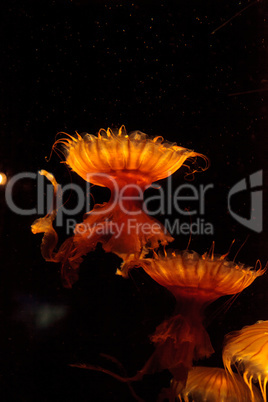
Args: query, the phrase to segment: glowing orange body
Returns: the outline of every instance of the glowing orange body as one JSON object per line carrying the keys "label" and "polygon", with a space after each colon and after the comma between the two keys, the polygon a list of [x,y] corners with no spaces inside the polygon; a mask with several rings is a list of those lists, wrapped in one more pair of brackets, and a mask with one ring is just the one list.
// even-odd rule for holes
{"label": "glowing orange body", "polygon": [[232,332],[225,337],[225,345],[223,351],[223,361],[226,368],[229,373],[234,376],[234,375],[231,365],[236,364],[239,370],[243,371],[243,379],[248,386],[251,392],[253,402],[257,400],[254,397],[252,381],[258,381],[261,389],[264,401],[267,402],[266,389],[268,378],[268,321],[260,321],[253,325],[245,327],[239,331]]}
{"label": "glowing orange body", "polygon": [[[240,376],[236,375],[233,377],[222,368],[200,367],[194,367],[189,373],[185,388],[182,392],[181,389],[180,384],[173,380],[171,388],[175,397],[182,401],[182,397],[185,402],[193,401],[198,402],[198,401],[215,402],[249,402],[251,398],[250,392]],[[254,396],[256,402],[260,402],[262,399],[257,388],[253,387]]]}
{"label": "glowing orange body", "polygon": [[[53,252],[58,239],[52,224],[56,211],[34,222],[31,229],[35,233],[45,232],[41,247],[43,256],[48,261],[61,262],[63,281],[66,287],[71,287],[78,277],[78,269],[84,255],[95,249],[98,242],[102,243],[103,249],[108,252],[114,252],[125,261],[131,257],[138,258],[145,247],[149,249],[159,248],[159,243],[165,245],[173,239],[160,223],[146,214],[142,208],[142,195],[145,189],[153,182],[169,176],[182,166],[186,159],[200,156],[205,159],[202,155],[170,143],[164,143],[162,136],[150,139],[143,133],[136,131],[128,136],[123,125],[118,131],[102,130],[95,136],[87,134],[83,138],[79,135],[75,138],[70,136],[56,141],[55,145],[60,144],[64,145],[66,156],[66,164],[79,175],[86,180],[96,185],[107,187],[111,190],[111,198],[108,203],[94,206],[93,210],[88,213],[83,223],[76,226],[74,236],[63,244],[58,252]],[[44,171],[42,172],[52,181],[56,194],[57,188],[57,183],[52,175]]]}
{"label": "glowing orange body", "polygon": [[[144,178],[143,183],[137,179],[136,175],[127,175],[123,180],[121,175],[116,182],[116,188],[107,184],[111,191],[111,197],[108,203],[97,205],[87,215],[82,224],[76,225],[74,240],[84,254],[97,245],[98,241],[102,243],[103,249],[107,252],[113,252],[125,260],[131,255],[138,256],[145,245],[149,248],[158,248],[160,243],[165,245],[173,239],[161,224],[155,219],[147,215],[143,210],[141,197],[148,183]],[[130,184],[126,181],[130,179]]]}
{"label": "glowing orange body", "polygon": [[128,270],[139,265],[157,282],[168,289],[176,299],[176,308],[173,316],[159,325],[151,338],[156,347],[154,354],[145,367],[146,371],[154,371],[168,369],[177,381],[186,382],[188,371],[192,366],[192,361],[198,359],[210,356],[213,350],[209,337],[203,325],[203,318],[205,307],[212,302],[222,296],[239,293],[253,282],[256,278],[264,273],[265,269],[254,270],[250,268],[227,261],[224,256],[220,257],[209,256],[205,254],[201,256],[194,252],[174,253],[167,255],[157,255],[153,258],[131,261],[124,265],[121,274],[127,277]]}

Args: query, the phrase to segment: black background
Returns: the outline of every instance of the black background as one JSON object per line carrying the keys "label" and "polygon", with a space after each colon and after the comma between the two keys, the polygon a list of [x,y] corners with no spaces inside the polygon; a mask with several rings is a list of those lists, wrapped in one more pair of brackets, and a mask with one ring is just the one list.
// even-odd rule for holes
{"label": "black background", "polygon": [[[214,226],[214,236],[192,235],[191,248],[202,254],[210,248],[213,239],[216,243],[216,252],[225,254],[232,240],[237,239],[229,258],[234,257],[240,246],[249,237],[236,260],[253,265],[259,258],[264,266],[266,262],[265,223],[263,233],[256,233],[242,226],[229,215],[227,208],[227,192],[236,182],[265,167],[267,148],[267,31],[265,1],[256,2],[239,14],[249,3],[245,1],[132,1],[62,1],[1,2],[0,19],[1,40],[0,79],[0,122],[1,126],[0,169],[10,178],[21,171],[36,172],[43,168],[53,173],[61,184],[70,183],[70,174],[55,153],[48,164],[45,159],[50,153],[57,132],[88,132],[94,134],[102,127],[118,127],[124,123],[128,131],[140,130],[152,136],[161,135],[167,140],[207,155],[212,163],[210,169],[195,176],[195,185],[213,183],[215,189],[207,194],[205,219]],[[29,401],[74,400],[89,401],[128,401],[132,398],[127,386],[103,374],[69,367],[69,363],[84,362],[103,366],[118,371],[116,366],[99,357],[101,352],[115,357],[122,363],[129,376],[141,368],[154,349],[148,337],[159,323],[173,311],[174,303],[170,295],[140,270],[133,272],[130,281],[113,275],[121,260],[114,255],[105,253],[100,248],[85,258],[78,283],[69,291],[61,286],[57,264],[43,262],[40,251],[41,236],[31,234],[30,225],[37,216],[17,216],[5,205],[4,188],[1,192],[1,324],[0,389],[4,400]],[[220,311],[214,320],[210,319],[223,304],[224,299],[208,309],[208,329],[216,353],[207,361],[197,364],[220,365],[223,334],[268,317],[267,304],[267,274],[244,291],[227,311]],[[163,372],[134,385],[136,392],[147,401],[155,401],[161,388],[169,384],[170,374]],[[24,178],[14,188],[14,199],[21,208],[35,208],[37,201],[36,181]],[[237,213],[249,217],[250,195],[243,193],[236,198],[234,206]],[[190,236],[177,236],[172,248],[185,249]],[[103,202],[109,198],[108,191],[92,188],[96,201]],[[173,174],[172,182],[175,187],[185,180],[185,169]],[[84,187],[83,180],[71,172],[71,180]],[[59,228],[61,241],[67,236],[63,228]],[[70,209],[75,202],[72,194],[69,201]],[[232,17],[232,21],[218,28]],[[82,221],[82,213],[76,220]],[[158,216],[164,222],[165,216]]]}

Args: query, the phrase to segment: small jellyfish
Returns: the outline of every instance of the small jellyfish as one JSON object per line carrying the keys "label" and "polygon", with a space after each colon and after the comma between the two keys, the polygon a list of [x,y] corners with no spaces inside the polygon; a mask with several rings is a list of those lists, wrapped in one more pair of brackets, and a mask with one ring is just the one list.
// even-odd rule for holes
{"label": "small jellyfish", "polygon": [[241,330],[232,332],[225,337],[225,343],[223,351],[223,362],[225,367],[230,374],[233,375],[232,365],[237,366],[238,371],[243,373],[243,378],[250,390],[252,399],[253,402],[257,400],[254,395],[252,382],[259,382],[260,387],[264,401],[266,402],[267,400],[266,390],[268,378],[268,321],[259,321],[253,325],[244,327]]}
{"label": "small jellyfish", "polygon": [[255,269],[226,260],[226,255],[220,256],[215,256],[212,249],[210,254],[206,253],[201,256],[191,251],[165,253],[164,255],[155,253],[154,257],[127,262],[122,268],[121,274],[126,277],[129,269],[136,267],[142,267],[156,282],[165,287],[175,296],[176,304],[174,314],[159,325],[151,338],[155,346],[155,351],[140,373],[144,375],[146,373],[168,369],[176,380],[185,385],[188,373],[192,366],[192,362],[201,358],[208,357],[214,352],[209,336],[203,325],[204,311],[207,306],[220,297],[226,295],[233,295],[241,292],[247,287],[258,277],[264,274],[265,269]]}
{"label": "small jellyfish", "polygon": [[[150,216],[144,211],[143,200],[143,193],[153,182],[168,177],[181,167],[187,159],[195,161],[196,157],[202,157],[206,162],[204,169],[207,168],[207,160],[204,156],[193,151],[164,141],[162,137],[149,138],[146,134],[136,131],[127,136],[124,125],[118,130],[100,130],[97,136],[87,134],[82,138],[78,133],[75,138],[69,135],[56,141],[54,147],[60,144],[63,146],[67,165],[85,180],[93,184],[109,188],[111,192],[110,200],[106,203],[96,205],[86,216],[83,223],[77,224],[72,238],[56,253],[54,249],[57,242],[52,224],[56,211],[34,222],[31,229],[34,233],[39,232],[50,233],[43,240],[44,258],[49,261],[62,262],[62,276],[67,287],[71,287],[73,282],[77,279],[77,270],[84,255],[95,249],[97,243],[101,243],[103,248],[107,252],[113,252],[125,261],[130,257],[138,258],[144,249],[156,249],[160,244],[164,245],[174,240],[166,229],[155,219]],[[57,191],[57,184],[52,175],[47,173],[47,178],[53,183],[55,194]]]}
{"label": "small jellyfish", "polygon": [[[249,402],[251,399],[251,395],[248,388],[239,375],[232,376],[223,369],[222,368],[202,367],[195,367],[189,372],[185,388],[181,391],[180,384],[176,380],[172,380],[171,385],[170,394],[173,400],[188,402],[190,401],[199,402]],[[252,388],[256,402],[261,402],[262,398],[257,388],[253,386]]]}

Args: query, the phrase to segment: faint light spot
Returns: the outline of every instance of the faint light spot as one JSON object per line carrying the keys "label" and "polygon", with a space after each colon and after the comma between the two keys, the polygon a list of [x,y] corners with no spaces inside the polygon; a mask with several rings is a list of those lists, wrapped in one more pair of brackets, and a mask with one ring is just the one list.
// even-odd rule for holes
{"label": "faint light spot", "polygon": [[0,173],[0,186],[4,186],[6,184],[7,180],[7,178],[5,174],[4,173]]}

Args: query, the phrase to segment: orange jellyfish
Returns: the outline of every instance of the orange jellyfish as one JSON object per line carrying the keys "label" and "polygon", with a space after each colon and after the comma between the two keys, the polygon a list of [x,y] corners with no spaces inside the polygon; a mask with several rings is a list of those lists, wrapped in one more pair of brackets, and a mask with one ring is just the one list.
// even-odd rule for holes
{"label": "orange jellyfish", "polygon": [[121,274],[126,277],[130,268],[141,267],[157,282],[168,289],[174,296],[176,300],[176,307],[173,315],[158,326],[151,339],[155,346],[155,351],[139,374],[141,376],[147,373],[168,369],[176,380],[181,382],[183,387],[186,383],[188,371],[191,369],[193,360],[211,356],[213,350],[209,336],[203,325],[204,311],[207,306],[220,297],[226,295],[233,295],[241,292],[247,287],[258,277],[264,274],[265,269],[254,269],[227,260],[226,255],[220,256],[214,256],[213,251],[200,256],[195,252],[190,251],[165,253],[165,255],[155,253],[154,258],[150,258],[127,262],[122,268]]}
{"label": "orange jellyfish", "polygon": [[[222,368],[200,367],[195,367],[189,372],[185,388],[181,392],[180,385],[177,381],[172,380],[170,394],[172,398],[179,401],[190,402],[188,401],[201,402],[205,401],[208,402],[249,402],[251,399],[251,395],[248,388],[239,375],[232,376],[223,369]],[[262,400],[261,396],[257,388],[253,386],[254,400],[257,402],[261,402]]]}
{"label": "orange jellyfish", "polygon": [[239,372],[243,372],[243,378],[250,390],[252,399],[253,402],[257,400],[254,396],[252,380],[254,382],[259,382],[260,387],[264,401],[267,401],[266,389],[268,378],[268,321],[260,321],[255,324],[250,326],[247,326],[240,330],[233,332],[225,336],[225,345],[223,351],[223,362],[226,369],[233,377],[234,373],[232,369],[232,365],[236,366]]}
{"label": "orange jellyfish", "polygon": [[[100,130],[97,136],[87,134],[82,138],[78,133],[76,138],[68,135],[67,138],[57,140],[53,147],[59,144],[63,145],[67,165],[85,180],[93,184],[109,188],[112,194],[109,202],[96,205],[86,216],[83,223],[76,225],[74,236],[66,241],[58,252],[54,251],[57,241],[56,233],[52,226],[52,222],[56,215],[55,210],[43,218],[36,220],[32,226],[32,231],[36,233],[45,232],[42,244],[42,254],[47,261],[62,262],[62,275],[65,286],[71,287],[77,277],[78,268],[84,255],[95,249],[96,245],[100,242],[105,251],[115,253],[125,261],[131,256],[135,259],[139,257],[143,249],[153,249],[158,248],[160,244],[165,245],[173,239],[164,227],[155,219],[147,215],[143,207],[143,192],[154,182],[169,176],[181,167],[188,158],[194,159],[199,156],[205,159],[207,169],[207,159],[202,155],[172,143],[164,142],[162,137],[149,138],[146,134],[136,131],[127,136],[124,125],[118,130]],[[53,184],[56,197],[57,183],[52,175],[42,171]]]}

